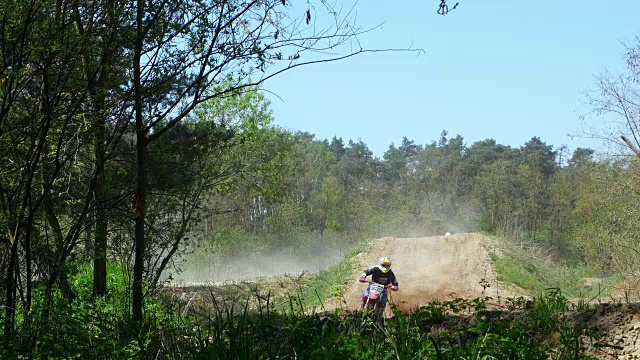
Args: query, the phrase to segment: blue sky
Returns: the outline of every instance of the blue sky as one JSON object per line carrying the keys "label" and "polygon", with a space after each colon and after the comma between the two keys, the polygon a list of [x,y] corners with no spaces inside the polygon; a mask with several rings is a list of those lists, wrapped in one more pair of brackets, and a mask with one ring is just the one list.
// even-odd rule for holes
{"label": "blue sky", "polygon": [[600,142],[582,138],[572,140],[569,136],[584,128],[579,116],[591,110],[585,103],[583,92],[594,85],[594,75],[605,69],[623,69],[621,40],[632,38],[639,30],[640,1],[625,0],[613,3],[593,0],[460,0],[459,8],[447,16],[436,15],[438,0],[398,1],[362,0],[357,8],[359,23],[366,27],[384,22],[383,27],[361,37],[361,41],[367,48],[402,48],[410,46],[426,50],[424,55],[408,53],[385,53],[367,54],[334,63],[303,67],[269,80],[264,87],[279,97],[266,93],[272,103],[276,124],[288,129],[309,131],[319,138],[330,138],[336,135],[346,140],[361,138],[377,156],[381,156],[392,141],[398,145],[404,135],[422,144],[437,140],[443,128],[452,135],[461,134],[468,144],[491,137],[504,144],[519,146],[535,135],[556,148],[564,143],[572,149],[578,146],[598,147]]}

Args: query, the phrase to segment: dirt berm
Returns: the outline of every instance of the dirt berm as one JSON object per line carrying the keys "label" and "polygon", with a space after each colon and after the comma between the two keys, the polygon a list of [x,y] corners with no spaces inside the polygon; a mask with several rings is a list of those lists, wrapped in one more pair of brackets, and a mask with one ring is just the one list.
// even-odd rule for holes
{"label": "dirt berm", "polygon": [[358,310],[361,295],[367,285],[357,282],[358,278],[364,268],[377,264],[380,257],[387,256],[392,259],[392,268],[399,281],[399,292],[390,292],[390,301],[399,306],[400,310],[404,312],[412,310],[435,300],[450,300],[451,296],[466,298],[475,298],[480,296],[503,297],[513,297],[513,293],[501,287],[498,283],[495,272],[491,265],[485,237],[479,234],[470,233],[454,235],[417,238],[383,238],[373,241],[369,252],[358,254],[353,260],[353,283],[345,292],[342,301],[329,303],[329,308],[341,307],[346,310]]}

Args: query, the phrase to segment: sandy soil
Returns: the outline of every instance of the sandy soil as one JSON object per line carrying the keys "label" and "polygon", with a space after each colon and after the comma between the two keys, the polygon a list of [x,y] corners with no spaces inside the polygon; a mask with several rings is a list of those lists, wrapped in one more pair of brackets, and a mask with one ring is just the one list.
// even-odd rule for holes
{"label": "sandy soil", "polygon": [[329,310],[338,306],[346,310],[355,310],[359,308],[360,297],[366,286],[357,281],[362,270],[368,266],[377,264],[379,257],[388,256],[392,259],[392,268],[398,279],[400,287],[399,292],[390,292],[390,300],[403,311],[409,311],[435,300],[449,300],[453,297],[474,298],[481,296],[502,297],[512,297],[516,295],[499,285],[493,268],[492,268],[484,237],[478,234],[458,234],[458,235],[417,238],[383,238],[374,241],[370,250],[355,257],[354,262],[353,283],[344,294],[344,300],[329,302]]}

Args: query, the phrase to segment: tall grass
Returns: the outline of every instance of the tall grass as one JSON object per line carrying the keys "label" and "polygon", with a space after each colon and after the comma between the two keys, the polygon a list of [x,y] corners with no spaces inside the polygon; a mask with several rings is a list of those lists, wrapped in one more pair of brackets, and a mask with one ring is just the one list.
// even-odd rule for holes
{"label": "tall grass", "polygon": [[143,322],[133,322],[129,318],[126,273],[115,264],[110,264],[109,295],[98,299],[91,298],[91,267],[88,263],[69,277],[78,298],[70,303],[56,292],[54,307],[46,317],[43,313],[42,294],[37,292],[31,326],[17,330],[18,336],[0,350],[0,358],[65,359],[340,359],[548,359],[581,359],[578,331],[563,315],[571,306],[559,290],[546,291],[529,306],[523,301],[512,301],[506,310],[491,310],[487,308],[489,297],[472,300],[454,299],[422,307],[409,314],[402,314],[392,303],[393,317],[385,320],[360,313],[309,314],[306,308],[308,301],[303,297],[327,292],[346,269],[337,269],[325,278],[319,277],[316,284],[297,294],[291,294],[287,307],[278,307],[269,299],[256,303],[251,299],[238,302],[219,301],[214,297],[197,311],[185,311],[186,303],[175,303],[171,306],[157,298],[148,298]]}
{"label": "tall grass", "polygon": [[589,283],[585,280],[594,276],[593,271],[585,266],[580,264],[567,265],[556,262],[549,258],[541,248],[531,245],[527,247],[520,247],[503,240],[493,237],[493,241],[500,249],[492,253],[491,258],[498,274],[498,280],[507,284],[513,284],[526,291],[531,295],[536,295],[550,288],[560,288],[562,293],[571,298],[591,300],[610,297],[612,287],[616,282],[615,277],[599,278],[593,283]]}
{"label": "tall grass", "polygon": [[564,311],[570,306],[559,291],[549,291],[535,301],[531,310],[514,307],[513,311],[487,311],[484,301],[469,301],[458,299],[442,303],[437,303],[421,308],[410,314],[402,314],[394,307],[394,318],[382,321],[376,321],[365,314],[336,314],[324,317],[317,314],[310,315],[294,311],[285,313],[267,309],[255,312],[248,311],[248,307],[234,308],[214,308],[201,325],[200,337],[196,341],[202,344],[200,356],[218,359],[284,359],[288,358],[309,359],[529,359],[546,359],[552,356],[558,359],[581,359],[578,332],[564,317]]}

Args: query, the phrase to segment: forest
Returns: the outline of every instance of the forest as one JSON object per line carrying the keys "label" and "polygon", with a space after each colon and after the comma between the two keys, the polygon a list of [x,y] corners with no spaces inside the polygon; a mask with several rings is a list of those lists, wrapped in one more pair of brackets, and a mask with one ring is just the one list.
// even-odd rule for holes
{"label": "forest", "polygon": [[[203,253],[221,259],[283,251],[308,256],[301,261],[320,261],[322,267],[332,266],[365,241],[385,236],[408,237],[477,232],[498,236],[523,249],[534,249],[559,266],[586,268],[593,277],[618,276],[637,292],[640,182],[638,159],[624,146],[619,157],[598,154],[592,149],[551,145],[535,134],[518,148],[490,139],[468,143],[461,134],[428,134],[391,143],[380,159],[361,139],[318,139],[314,134],[280,128],[265,95],[265,81],[293,68],[383,50],[360,48],[335,55],[324,50],[338,49],[363,31],[326,3],[299,19],[287,16],[292,5],[282,0],[238,1],[60,1],[5,1],[0,8],[0,296],[1,356],[78,358],[121,357],[192,357],[181,352],[183,348],[198,354],[198,344],[164,343],[198,327],[163,303],[160,290],[184,268],[183,257]],[[624,135],[638,135],[637,88],[640,42],[628,44],[626,77],[602,77],[591,101],[595,111],[620,116]],[[326,28],[309,26],[320,12],[325,15]],[[437,12],[450,12],[444,0]]]}

